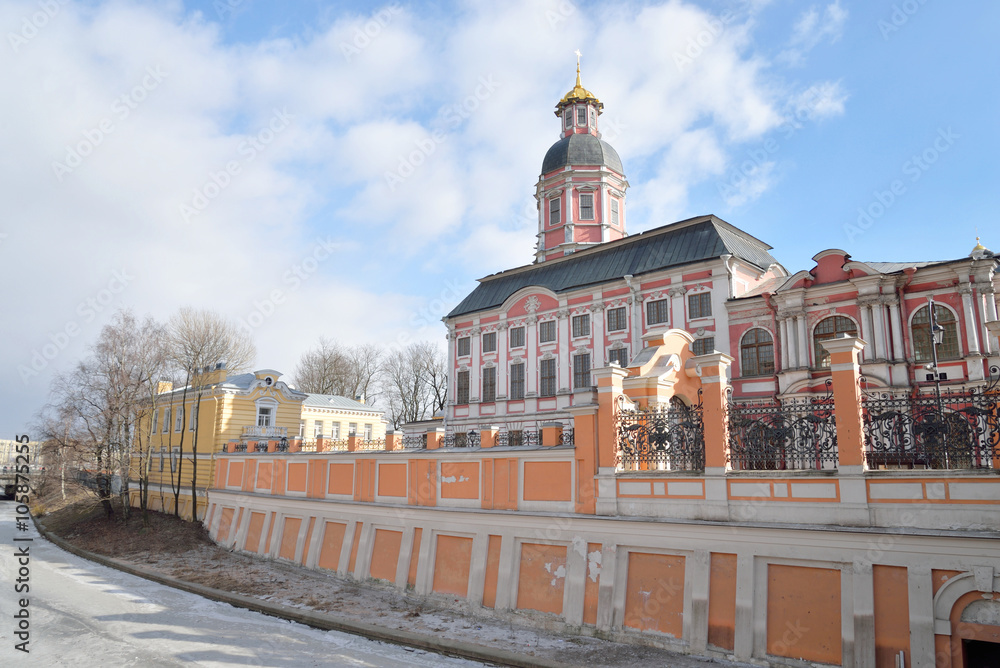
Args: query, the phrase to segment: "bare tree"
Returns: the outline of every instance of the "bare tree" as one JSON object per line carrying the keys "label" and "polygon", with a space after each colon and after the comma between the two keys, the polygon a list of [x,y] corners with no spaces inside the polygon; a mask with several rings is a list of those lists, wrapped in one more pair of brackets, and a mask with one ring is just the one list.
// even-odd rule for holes
{"label": "bare tree", "polygon": [[90,349],[87,357],[70,372],[55,376],[52,389],[53,403],[43,412],[42,424],[44,436],[64,453],[63,462],[70,456],[81,461],[87,486],[96,493],[110,518],[114,515],[111,499],[115,494],[121,497],[123,515],[127,519],[129,511],[128,482],[131,457],[143,411],[142,403],[147,398],[151,372],[148,368],[148,347],[157,335],[157,326],[149,319],[141,326],[131,311],[123,310],[116,313],[111,323],[103,327],[97,341]]}
{"label": "bare tree", "polygon": [[[256,348],[250,335],[236,323],[228,320],[216,312],[185,307],[172,316],[167,327],[169,357],[185,379],[180,407],[181,415],[180,457],[178,457],[176,483],[174,487],[174,514],[179,517],[179,501],[183,466],[184,420],[192,420],[191,481],[192,509],[192,520],[197,519],[197,506],[198,430],[196,424],[204,392],[210,388],[200,382],[197,387],[192,387],[193,382],[207,367],[214,368],[216,364],[224,363],[230,372],[237,373],[249,368],[256,357]],[[195,404],[191,415],[184,415],[190,390],[195,393]]]}
{"label": "bare tree", "polygon": [[446,394],[446,358],[434,344],[425,342],[411,344],[390,354],[385,361],[381,375],[382,389],[386,401],[388,417],[396,429],[405,423],[429,418],[444,405]]}
{"label": "bare tree", "polygon": [[372,403],[374,399],[374,391],[381,367],[383,354],[381,347],[374,344],[364,344],[357,346],[343,346],[329,339],[321,338],[316,348],[308,351],[302,355],[294,373],[295,383],[298,390],[309,393],[339,395],[351,398],[362,397],[366,403]]}

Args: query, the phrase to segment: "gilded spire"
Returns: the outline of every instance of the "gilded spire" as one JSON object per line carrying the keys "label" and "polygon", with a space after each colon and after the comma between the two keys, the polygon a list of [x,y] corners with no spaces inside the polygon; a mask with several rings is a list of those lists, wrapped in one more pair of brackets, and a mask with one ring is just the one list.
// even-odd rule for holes
{"label": "gilded spire", "polygon": [[591,102],[597,106],[598,110],[603,109],[603,104],[589,91],[582,86],[580,60],[582,55],[580,51],[576,50],[577,61],[576,82],[574,88],[567,93],[560,101],[557,107],[561,109],[567,105],[576,102]]}

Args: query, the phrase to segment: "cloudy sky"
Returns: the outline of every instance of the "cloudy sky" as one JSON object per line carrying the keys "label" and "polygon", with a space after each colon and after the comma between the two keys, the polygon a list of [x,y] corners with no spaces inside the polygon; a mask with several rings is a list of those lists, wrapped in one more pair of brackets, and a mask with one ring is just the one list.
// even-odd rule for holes
{"label": "cloudy sky", "polygon": [[47,399],[52,373],[72,367],[119,306],[164,319],[182,305],[214,309],[252,328],[259,349],[258,366],[292,372],[300,355],[323,335],[347,343],[443,340],[442,316],[484,275],[531,261],[536,228],[532,194],[544,152],[559,136],[553,105],[573,84],[577,48],[583,53],[583,82],[606,104],[601,126],[626,167],[630,233],[711,212],[767,241],[790,272],[811,267],[810,257],[826,248],[842,248],[859,260],[927,260],[965,256],[980,233],[986,246],[1000,248],[998,29],[1000,4],[993,2],[727,0],[609,3],[562,0],[373,4],[357,2],[218,0],[180,2],[0,0],[0,262],[3,268],[0,364],[8,380],[0,391],[0,439],[22,432]]}

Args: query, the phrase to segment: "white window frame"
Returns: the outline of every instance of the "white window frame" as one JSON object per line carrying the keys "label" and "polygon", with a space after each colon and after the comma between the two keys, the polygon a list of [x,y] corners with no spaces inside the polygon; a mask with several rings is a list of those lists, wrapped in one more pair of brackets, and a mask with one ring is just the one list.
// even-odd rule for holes
{"label": "white window frame", "polygon": [[174,433],[179,433],[183,430],[184,424],[184,416],[185,410],[183,404],[177,407],[179,410],[175,412],[174,419]]}
{"label": "white window frame", "polygon": [[561,211],[561,196],[556,196],[549,199],[549,212],[548,210],[549,218],[549,225],[553,226],[561,224],[562,220]]}
{"label": "white window frame", "polygon": [[[579,207],[579,220],[584,221],[591,221],[595,220],[595,200],[594,193],[590,192],[585,193],[579,193],[578,205]],[[588,198],[590,206],[586,207],[589,211],[589,215],[585,215],[585,211],[584,198]]]}

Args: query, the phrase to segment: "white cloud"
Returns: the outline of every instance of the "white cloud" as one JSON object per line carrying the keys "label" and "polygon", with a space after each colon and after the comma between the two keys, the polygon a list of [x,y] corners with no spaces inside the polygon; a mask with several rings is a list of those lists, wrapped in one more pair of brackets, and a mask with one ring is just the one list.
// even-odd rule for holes
{"label": "white cloud", "polygon": [[845,27],[849,12],[840,6],[840,0],[836,0],[821,10],[815,5],[803,13],[795,25],[788,46],[779,56],[779,60],[791,65],[801,65],[806,54],[823,41],[836,42],[841,36]]}

